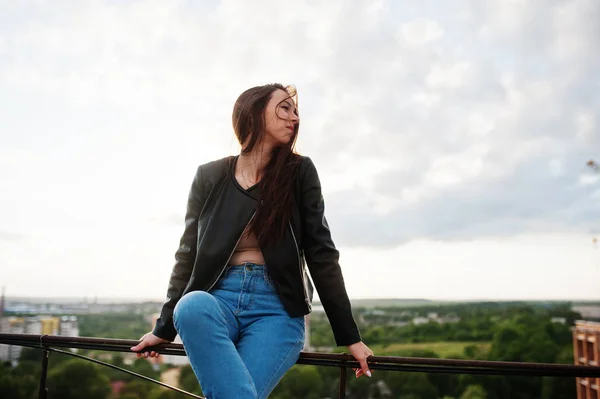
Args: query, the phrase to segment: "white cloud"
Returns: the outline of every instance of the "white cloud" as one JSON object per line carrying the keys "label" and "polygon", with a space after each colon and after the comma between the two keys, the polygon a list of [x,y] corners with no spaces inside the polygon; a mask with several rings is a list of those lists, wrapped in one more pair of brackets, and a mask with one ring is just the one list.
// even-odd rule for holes
{"label": "white cloud", "polygon": [[600,174],[583,174],[579,176],[579,184],[583,186],[589,186],[597,184],[600,180]]}
{"label": "white cloud", "polygon": [[[163,287],[181,226],[173,223],[182,212],[195,165],[237,151],[231,132],[230,111],[236,96],[248,86],[274,81],[298,85],[302,123],[299,149],[314,159],[320,171],[337,244],[357,250],[356,256],[383,259],[395,248],[416,240],[440,240],[455,249],[476,238],[538,234],[549,226],[559,234],[588,233],[598,226],[597,176],[586,171],[585,161],[598,158],[600,105],[597,44],[600,8],[595,0],[543,1],[450,1],[435,8],[378,0],[279,3],[229,0],[197,3],[180,1],[86,2],[0,3],[0,111],[3,122],[0,157],[0,218],[4,235],[21,239],[1,240],[1,262],[43,276],[40,264],[62,265],[84,279],[80,260],[94,254],[86,273],[132,268],[126,278],[134,280],[141,266],[160,275],[150,285]],[[447,261],[434,255],[431,263]],[[10,285],[23,287],[17,278]],[[524,250],[511,242],[514,251]]]}
{"label": "white cloud", "polygon": [[551,175],[554,177],[559,177],[565,174],[565,170],[564,161],[559,159],[552,159],[549,163],[549,167]]}
{"label": "white cloud", "polygon": [[427,179],[431,185],[442,188],[444,186],[465,183],[470,179],[480,176],[482,172],[485,155],[489,152],[489,148],[485,145],[478,145],[459,153],[454,154],[434,160],[427,174]]}
{"label": "white cloud", "polygon": [[401,38],[405,40],[410,46],[421,46],[440,39],[444,33],[443,29],[436,21],[428,19],[420,19],[401,25]]}
{"label": "white cloud", "polygon": [[582,111],[575,115],[576,134],[576,138],[584,143],[591,140],[599,135],[597,126],[596,117],[591,111]]}
{"label": "white cloud", "polygon": [[441,64],[443,65],[434,65],[426,78],[426,82],[429,87],[436,88],[456,88],[464,85],[469,77],[470,63],[466,61],[462,61],[451,65]]}

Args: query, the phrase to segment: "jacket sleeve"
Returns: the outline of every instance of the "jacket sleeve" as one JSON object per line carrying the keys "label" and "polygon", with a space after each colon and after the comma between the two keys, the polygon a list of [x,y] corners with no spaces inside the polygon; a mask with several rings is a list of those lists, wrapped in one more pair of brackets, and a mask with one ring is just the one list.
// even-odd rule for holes
{"label": "jacket sleeve", "polygon": [[337,346],[346,346],[361,341],[360,333],[352,314],[350,301],[347,294],[341,269],[339,263],[339,253],[332,240],[330,230],[324,214],[324,200],[322,194],[320,180],[315,166],[310,158],[306,157],[302,180],[302,196],[301,205],[303,221],[303,232],[304,252],[308,268],[331,326]]}
{"label": "jacket sleeve", "polygon": [[158,319],[153,330],[153,334],[161,338],[171,341],[175,339],[177,332],[173,323],[173,312],[176,304],[181,297],[188,283],[193,270],[196,254],[197,247],[198,219],[202,208],[206,198],[206,194],[203,187],[201,167],[198,167],[189,192],[185,220],[185,228],[182,236],[180,240],[180,244],[175,254],[175,261],[168,285],[166,300],[163,305]]}

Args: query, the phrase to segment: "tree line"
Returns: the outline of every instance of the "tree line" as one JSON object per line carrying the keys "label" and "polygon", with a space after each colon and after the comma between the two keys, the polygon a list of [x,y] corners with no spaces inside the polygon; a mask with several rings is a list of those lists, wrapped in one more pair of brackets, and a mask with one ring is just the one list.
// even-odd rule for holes
{"label": "tree line", "polygon": [[[558,363],[573,363],[572,333],[570,329],[580,315],[572,311],[569,303],[471,303],[413,308],[393,307],[355,310],[364,339],[380,355],[440,357],[439,353],[422,344],[417,348],[398,344],[431,343],[450,342],[463,343],[448,357],[466,359]],[[374,371],[372,378],[355,379],[349,369],[347,398],[443,399],[570,399],[575,397],[575,380],[571,378],[546,378],[536,377],[460,375],[405,372]],[[48,378],[49,398],[132,399],[179,399],[185,396],[118,371],[65,355],[52,353],[50,357]],[[270,397],[275,399],[294,398],[318,399],[336,397],[338,388],[339,368],[296,365],[286,375]],[[18,366],[0,365],[0,391],[9,398],[28,399],[37,397],[41,357],[41,350],[25,348]],[[80,317],[80,332],[84,336],[136,339],[148,329],[147,319],[141,315],[107,314]],[[137,359],[129,366],[124,366],[123,354],[79,351],[92,357],[109,356],[110,362],[156,379],[171,366],[163,365],[157,371],[145,358]],[[311,319],[311,344],[334,347],[333,336],[324,314],[315,314]],[[201,394],[201,390],[190,366],[180,368],[178,382],[182,389]],[[415,317],[433,313],[456,316],[453,323],[429,322],[417,325],[409,321]],[[122,384],[119,396],[112,394],[114,384]],[[339,353],[346,348],[333,348]]]}

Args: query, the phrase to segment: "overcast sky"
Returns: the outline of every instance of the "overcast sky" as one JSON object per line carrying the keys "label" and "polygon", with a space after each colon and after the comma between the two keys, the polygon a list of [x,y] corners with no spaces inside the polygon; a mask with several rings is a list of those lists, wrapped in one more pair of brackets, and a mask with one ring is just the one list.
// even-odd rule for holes
{"label": "overcast sky", "polygon": [[600,176],[585,164],[600,157],[600,3],[596,0],[570,0],[308,1],[0,1],[0,281],[9,296],[50,296],[163,298],[181,233],[188,190],[197,165],[240,151],[231,130],[231,109],[237,96],[249,87],[275,81],[298,86],[301,120],[298,151],[315,160],[323,185],[327,213],[351,298],[508,299],[600,299],[600,249],[594,249],[592,237],[600,237]]}

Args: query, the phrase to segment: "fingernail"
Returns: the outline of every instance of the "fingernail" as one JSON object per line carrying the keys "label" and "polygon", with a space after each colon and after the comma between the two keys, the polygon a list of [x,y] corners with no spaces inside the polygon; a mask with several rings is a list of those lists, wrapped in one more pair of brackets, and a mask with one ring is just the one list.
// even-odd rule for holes
{"label": "fingernail", "polygon": [[369,369],[366,373],[368,377],[371,377],[371,373]]}

